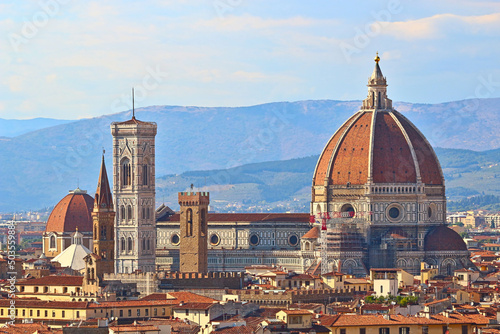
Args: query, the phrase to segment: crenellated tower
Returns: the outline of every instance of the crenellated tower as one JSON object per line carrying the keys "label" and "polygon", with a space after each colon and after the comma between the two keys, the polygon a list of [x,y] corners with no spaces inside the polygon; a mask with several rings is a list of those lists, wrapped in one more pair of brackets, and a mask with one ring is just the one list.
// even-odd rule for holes
{"label": "crenellated tower", "polygon": [[208,251],[207,238],[207,218],[209,202],[209,192],[180,192],[178,195],[178,201],[180,205],[180,272],[187,272],[206,273],[208,270],[208,260],[207,255]]}

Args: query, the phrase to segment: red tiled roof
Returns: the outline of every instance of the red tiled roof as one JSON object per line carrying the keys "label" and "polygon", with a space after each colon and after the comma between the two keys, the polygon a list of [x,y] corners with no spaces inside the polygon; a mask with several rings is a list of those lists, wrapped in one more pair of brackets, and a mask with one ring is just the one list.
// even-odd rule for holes
{"label": "red tiled roof", "polygon": [[54,208],[51,213],[47,222],[45,232],[75,232],[77,228],[81,232],[92,232],[92,220],[91,213],[93,206],[94,199],[86,193],[76,192],[78,193],[71,193],[65,196]]}
{"label": "red tiled roof", "polygon": [[182,303],[182,305],[180,304],[176,306],[173,307],[173,309],[180,309],[199,310],[206,310],[210,308],[214,305],[216,305],[213,303]]}
{"label": "red tiled roof", "polygon": [[115,332],[120,333],[124,333],[128,332],[133,333],[141,333],[147,331],[158,331],[159,333],[159,329],[157,326],[151,325],[139,325],[135,326],[131,325],[119,325],[117,326],[110,326],[109,329],[114,331]]}
{"label": "red tiled roof", "polygon": [[458,233],[444,225],[439,225],[426,235],[424,242],[424,247],[425,251],[466,251],[467,247],[465,243]]}
{"label": "red tiled roof", "polygon": [[82,286],[83,280],[83,276],[53,276],[51,275],[33,279],[21,280],[16,282],[17,285],[25,285],[46,286]]}
{"label": "red tiled roof", "polygon": [[[309,222],[310,215],[307,213],[208,213],[207,221],[212,222]],[[175,214],[168,218],[171,221],[180,221],[180,214]]]}
{"label": "red tiled roof", "polygon": [[288,310],[281,310],[284,312],[288,315],[312,315],[312,312],[307,310],[292,310],[286,309]]}
{"label": "red tiled roof", "polygon": [[[43,308],[71,309],[85,309],[89,306],[89,302],[65,301],[54,301],[38,300],[30,298],[16,298],[15,303],[16,307]],[[11,304],[9,299],[0,299],[0,307],[7,307]]]}
{"label": "red tiled roof", "polygon": [[[327,177],[330,184],[343,185],[349,183],[355,185],[365,185],[371,168],[374,183],[417,183],[417,175],[414,158],[407,137],[414,149],[422,180],[425,184],[442,185],[443,179],[439,163],[433,150],[424,137],[411,122],[398,112],[379,111],[375,113],[370,111],[360,111],[351,117],[334,135],[325,147],[318,161],[314,176],[314,185],[323,185]],[[373,135],[373,161],[370,167],[370,142]],[[376,118],[372,129],[372,119],[375,115]]]}
{"label": "red tiled roof", "polygon": [[317,226],[313,226],[308,232],[302,236],[302,239],[315,239],[319,238],[319,227]]}

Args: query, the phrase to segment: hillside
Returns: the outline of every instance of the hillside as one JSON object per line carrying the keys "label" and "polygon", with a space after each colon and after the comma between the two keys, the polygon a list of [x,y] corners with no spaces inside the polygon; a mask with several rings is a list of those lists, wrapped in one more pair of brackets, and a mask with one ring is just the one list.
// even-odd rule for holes
{"label": "hillside", "polygon": [[[196,189],[210,191],[212,208],[217,211],[284,211],[305,212],[309,211],[312,174],[319,156],[315,155],[299,159],[251,164],[224,170],[200,171],[183,173],[179,175],[168,175],[157,179],[157,201],[163,201],[173,208],[177,208],[177,192],[188,189],[192,183]],[[448,199],[452,201],[463,200],[463,204],[488,209],[500,209],[500,199],[495,196],[500,196],[500,166],[496,162],[500,162],[500,149],[482,152],[463,150],[437,148],[436,152],[441,163],[446,181]],[[470,196],[488,195],[478,200],[465,200]],[[452,205],[451,208],[462,208],[458,205]],[[485,199],[490,202],[480,202]]]}
{"label": "hillside", "polygon": [[[318,154],[335,131],[360,105],[360,101],[320,101],[284,102],[237,108],[215,108],[164,106],[152,106],[136,110],[137,119],[157,122],[158,134],[156,140],[156,172],[158,176],[181,173],[186,171],[224,169],[253,163],[291,159]],[[111,122],[129,119],[132,115],[128,112],[77,121],[41,129],[10,138],[0,138],[0,155],[3,159],[0,170],[3,176],[0,180],[0,212],[5,211],[33,209],[54,205],[70,190],[79,186],[91,193],[95,190],[102,148],[106,150],[106,160],[109,174],[111,163],[111,136],[109,126]],[[488,150],[500,147],[500,136],[496,129],[500,127],[499,99],[483,99],[479,100],[454,102],[430,105],[402,103],[395,103],[396,107],[418,126],[434,146],[461,149]],[[300,197],[300,187],[309,186],[313,167],[296,173],[275,175],[268,171],[258,176],[250,174],[244,176],[260,178],[261,182],[248,182],[246,188],[232,190],[243,196],[251,196],[246,194],[261,194],[260,201],[279,201],[282,191],[275,186],[284,187],[283,191],[295,190]],[[459,196],[465,196],[475,189],[475,179],[461,172],[452,164],[447,172],[457,184]],[[492,188],[487,175],[496,167],[486,168],[479,159],[476,164],[472,160],[470,168],[481,168],[484,173],[482,183],[488,189]],[[174,193],[181,190],[175,186],[171,188]],[[292,186],[284,183],[298,182]],[[1,137],[8,137],[5,133],[0,133]],[[468,157],[464,156],[462,161],[468,161]],[[158,201],[163,199],[159,192]],[[302,183],[301,178],[308,180]]]}

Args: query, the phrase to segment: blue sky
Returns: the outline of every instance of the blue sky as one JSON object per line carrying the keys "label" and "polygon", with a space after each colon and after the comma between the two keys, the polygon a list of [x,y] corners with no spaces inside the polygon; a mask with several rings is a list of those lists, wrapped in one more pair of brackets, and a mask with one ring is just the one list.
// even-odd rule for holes
{"label": "blue sky", "polygon": [[372,70],[375,53],[380,52],[382,69],[389,82],[389,97],[396,101],[435,103],[475,97],[500,97],[500,3],[496,1],[468,1],[464,0],[416,1],[396,0],[382,1],[303,1],[217,0],[137,1],[115,0],[106,1],[40,0],[36,1],[3,1],[0,5],[0,118],[24,118],[42,117],[75,119],[113,113],[130,109],[130,88],[135,85],[137,91],[136,106],[161,105],[240,106],[270,102],[314,99],[359,100],[366,96],[366,81]]}

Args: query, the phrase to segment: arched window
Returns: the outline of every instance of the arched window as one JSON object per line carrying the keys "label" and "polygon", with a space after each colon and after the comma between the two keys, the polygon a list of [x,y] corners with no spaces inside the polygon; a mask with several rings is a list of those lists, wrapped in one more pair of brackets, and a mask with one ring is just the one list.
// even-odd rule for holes
{"label": "arched window", "polygon": [[127,247],[128,252],[133,252],[133,239],[130,237],[128,237],[128,249]]}
{"label": "arched window", "polygon": [[121,250],[122,254],[124,252],[126,252],[126,244],[125,239],[123,236],[121,239]]}
{"label": "arched window", "polygon": [[192,209],[187,209],[186,215],[187,221],[186,237],[187,236],[192,236],[193,234],[193,214]]}
{"label": "arched window", "polygon": [[147,239],[147,250],[150,250],[150,241],[151,240]]}
{"label": "arched window", "polygon": [[201,233],[202,235],[206,235],[207,231],[207,219],[206,211],[205,209],[201,209]]}
{"label": "arched window", "polygon": [[142,184],[144,185],[148,185],[148,165],[146,164],[143,165],[142,174]]}
{"label": "arched window", "polygon": [[146,219],[146,208],[143,207],[142,210],[142,219]]}
{"label": "arched window", "polygon": [[381,100],[381,92],[378,92],[377,108],[381,108],[382,107]]}
{"label": "arched window", "polygon": [[132,208],[129,204],[129,206],[127,206],[127,221],[132,221],[133,217],[132,212]]}
{"label": "arched window", "polygon": [[142,242],[142,250],[144,251],[146,248],[146,241],[143,237]]}
{"label": "arched window", "polygon": [[121,206],[120,207],[120,217],[122,221],[128,220],[127,219],[127,217],[125,215],[125,206],[123,205]]}
{"label": "arched window", "polygon": [[150,208],[146,208],[146,219],[149,219],[150,217]]}
{"label": "arched window", "polygon": [[50,238],[50,247],[48,247],[52,249],[56,248],[56,238],[53,234]]}
{"label": "arched window", "polygon": [[122,163],[121,170],[122,168],[122,185],[125,186],[130,186],[131,184],[132,177],[131,174],[131,168],[130,163],[128,159],[125,159]]}
{"label": "arched window", "polygon": [[101,226],[100,232],[101,240],[106,240],[106,228],[105,226]]}

